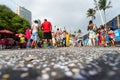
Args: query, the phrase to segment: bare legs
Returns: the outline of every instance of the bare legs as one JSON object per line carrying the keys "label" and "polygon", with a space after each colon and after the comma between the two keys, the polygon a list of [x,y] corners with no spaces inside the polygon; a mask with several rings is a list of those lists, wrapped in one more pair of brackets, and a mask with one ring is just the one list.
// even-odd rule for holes
{"label": "bare legs", "polygon": [[32,49],[33,48],[37,48],[37,41],[33,40],[31,44]]}
{"label": "bare legs", "polygon": [[111,46],[115,46],[114,40],[111,40]]}
{"label": "bare legs", "polygon": [[92,46],[95,46],[95,39],[93,39],[95,38],[91,39],[92,43]]}

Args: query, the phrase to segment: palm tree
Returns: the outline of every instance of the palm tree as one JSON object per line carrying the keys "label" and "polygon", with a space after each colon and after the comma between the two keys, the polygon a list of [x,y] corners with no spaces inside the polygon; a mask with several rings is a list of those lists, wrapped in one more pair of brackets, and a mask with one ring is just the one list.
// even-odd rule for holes
{"label": "palm tree", "polygon": [[95,12],[96,12],[93,8],[89,8],[87,11],[87,17],[91,17],[92,22],[95,18]]}
{"label": "palm tree", "polygon": [[81,33],[81,29],[78,29],[78,33]]}
{"label": "palm tree", "polygon": [[107,0],[99,0],[98,2],[98,6],[100,10],[103,10],[104,14],[105,26],[106,28],[106,9],[113,7],[111,5],[111,1],[107,2]]}

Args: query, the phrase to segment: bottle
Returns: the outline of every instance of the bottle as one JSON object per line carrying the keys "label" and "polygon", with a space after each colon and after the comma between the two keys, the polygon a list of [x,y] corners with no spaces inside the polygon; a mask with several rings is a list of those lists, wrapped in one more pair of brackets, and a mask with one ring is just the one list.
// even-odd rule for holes
{"label": "bottle", "polygon": [[46,48],[46,42],[44,42],[43,47]]}

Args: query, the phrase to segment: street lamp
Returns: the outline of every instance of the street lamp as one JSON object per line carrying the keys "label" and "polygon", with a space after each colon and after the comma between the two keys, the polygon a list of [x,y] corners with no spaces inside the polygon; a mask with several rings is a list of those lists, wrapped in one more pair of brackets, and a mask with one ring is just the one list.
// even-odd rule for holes
{"label": "street lamp", "polygon": [[102,24],[104,25],[103,17],[99,8],[98,4],[96,0],[94,0],[96,6],[99,12],[101,19]]}

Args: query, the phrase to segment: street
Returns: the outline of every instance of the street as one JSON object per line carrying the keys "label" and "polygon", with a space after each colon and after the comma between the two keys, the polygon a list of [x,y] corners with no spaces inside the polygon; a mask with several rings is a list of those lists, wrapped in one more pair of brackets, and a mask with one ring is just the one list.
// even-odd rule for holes
{"label": "street", "polygon": [[120,78],[120,48],[118,47],[61,47],[63,48],[59,48],[43,49],[44,48],[36,49],[29,49],[11,50],[1,50],[0,53],[0,80],[119,80]]}

